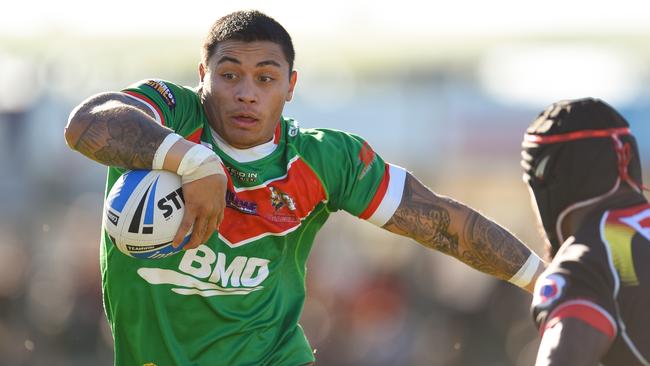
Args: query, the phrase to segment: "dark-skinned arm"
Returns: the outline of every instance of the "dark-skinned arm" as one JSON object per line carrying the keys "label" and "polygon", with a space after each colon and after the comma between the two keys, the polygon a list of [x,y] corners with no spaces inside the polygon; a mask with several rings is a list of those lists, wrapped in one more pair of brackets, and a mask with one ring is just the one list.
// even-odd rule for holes
{"label": "dark-skinned arm", "polygon": [[122,93],[102,93],[87,99],[74,109],[71,114],[65,130],[65,138],[69,147],[104,165],[132,169],[150,169],[157,149],[167,135],[174,132],[156,123],[152,112],[139,102]]}
{"label": "dark-skinned arm", "polygon": [[[174,131],[157,124],[152,112],[141,103],[122,93],[110,92],[95,95],[84,101],[72,111],[64,134],[66,142],[70,148],[101,164],[129,169],[151,169],[156,151],[166,137]],[[218,227],[222,220],[225,201],[226,178],[222,175],[211,175],[182,185],[185,204],[185,212],[183,220],[174,241],[174,245],[178,245],[189,229],[193,227],[191,239],[184,248],[189,249],[194,248],[206,241]],[[163,169],[176,173],[182,158],[195,144],[182,139],[173,144],[164,161]]]}
{"label": "dark-skinned arm", "polygon": [[[422,245],[449,255],[482,272],[504,280],[509,280],[518,273],[525,264],[533,252],[508,231],[469,207],[450,198],[435,194],[412,175],[407,172],[403,196],[397,210],[383,228],[389,231],[412,238]],[[545,267],[543,262],[540,262],[531,281],[523,288],[532,293],[535,280]]]}
{"label": "dark-skinned arm", "polygon": [[603,333],[593,327],[578,319],[572,318],[563,318],[552,326],[546,329],[542,338],[536,361],[535,366],[597,366],[599,362],[610,346],[611,340]]}

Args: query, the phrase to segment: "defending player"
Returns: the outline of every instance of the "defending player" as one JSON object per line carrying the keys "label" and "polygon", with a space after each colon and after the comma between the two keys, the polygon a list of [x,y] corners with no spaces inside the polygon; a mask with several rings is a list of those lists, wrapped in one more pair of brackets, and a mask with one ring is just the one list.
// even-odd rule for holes
{"label": "defending player", "polygon": [[549,267],[537,281],[533,303],[533,315],[543,335],[536,365],[594,366],[601,362],[605,365],[620,366],[650,365],[650,258],[650,206],[642,192],[641,169],[637,147],[626,120],[610,106],[594,98],[557,102],[539,115],[526,132],[523,145],[524,178],[530,186],[541,223],[546,233],[549,257],[555,257]]}
{"label": "defending player", "polygon": [[115,363],[121,365],[301,365],[313,362],[315,357],[298,323],[305,298],[305,266],[315,235],[331,213],[341,209],[395,233],[411,237],[423,245],[455,257],[477,269],[531,290],[531,282],[544,267],[538,257],[504,229],[464,205],[433,193],[403,168],[385,163],[362,138],[343,132],[325,129],[300,129],[296,121],[282,117],[284,103],[291,100],[298,73],[293,68],[294,52],[290,36],[281,25],[258,11],[249,11],[230,14],[215,22],[206,39],[199,68],[200,84],[195,90],[160,80],[145,80],[122,91],[96,95],[81,103],[72,113],[64,136],[70,147],[109,167],[107,188],[110,188],[125,169],[165,169],[182,175],[186,209],[185,219],[174,242],[178,244],[191,225],[195,228],[183,254],[147,262],[122,255],[104,234],[101,258],[105,308],[115,340]]}

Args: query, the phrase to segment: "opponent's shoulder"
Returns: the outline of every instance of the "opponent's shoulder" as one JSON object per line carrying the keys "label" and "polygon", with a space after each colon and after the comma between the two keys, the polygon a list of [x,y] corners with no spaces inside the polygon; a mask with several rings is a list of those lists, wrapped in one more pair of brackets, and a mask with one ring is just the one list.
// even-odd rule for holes
{"label": "opponent's shoulder", "polygon": [[594,273],[599,273],[604,274],[610,272],[610,257],[604,237],[602,234],[601,221],[602,214],[598,214],[586,219],[575,233],[564,242],[555,256],[549,267],[550,271],[555,270],[571,277],[578,277],[589,276]]}
{"label": "opponent's shoulder", "polygon": [[[536,281],[531,308],[533,318],[538,327],[544,330],[545,324],[558,316],[563,317],[575,317],[573,313],[587,314],[591,317],[603,318],[609,324],[615,313],[614,294],[617,286],[606,255],[590,246],[574,241],[572,236],[563,246],[549,266]],[[566,315],[560,312],[566,310]]]}
{"label": "opponent's shoulder", "polygon": [[548,267],[538,279],[536,283],[532,305],[532,310],[536,321],[539,325],[545,322],[553,311],[562,304],[578,302],[592,304],[608,313],[613,314],[613,307],[612,296],[616,286],[615,274],[611,265],[611,257],[601,236],[600,223],[601,214],[595,214],[585,220],[577,232],[564,242]]}
{"label": "opponent's shoulder", "polygon": [[647,201],[642,203],[625,207],[611,209],[605,212],[601,220],[601,230],[606,239],[607,237],[608,231],[623,230],[632,231],[641,234],[644,238],[646,240],[650,241],[650,205]]}
{"label": "opponent's shoulder", "polygon": [[607,255],[605,247],[605,239],[604,230],[606,226],[606,220],[608,213],[605,209],[600,209],[586,216],[580,225],[572,236],[572,240],[567,240],[569,245],[563,245],[560,251],[576,253],[580,252],[582,256],[590,256],[597,255],[602,257]]}

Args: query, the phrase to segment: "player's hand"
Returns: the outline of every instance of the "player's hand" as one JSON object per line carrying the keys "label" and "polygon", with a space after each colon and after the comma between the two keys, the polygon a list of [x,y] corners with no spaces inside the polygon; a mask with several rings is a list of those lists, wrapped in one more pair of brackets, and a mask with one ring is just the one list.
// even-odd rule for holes
{"label": "player's hand", "polygon": [[193,249],[206,242],[221,223],[223,219],[224,211],[226,205],[225,200],[225,194],[227,186],[227,179],[225,175],[217,174],[206,176],[206,177],[183,184],[182,187],[185,204],[185,210],[183,219],[178,231],[173,241],[173,246],[176,247],[182,242],[188,231],[192,228],[192,232],[190,240],[184,247],[184,249]]}

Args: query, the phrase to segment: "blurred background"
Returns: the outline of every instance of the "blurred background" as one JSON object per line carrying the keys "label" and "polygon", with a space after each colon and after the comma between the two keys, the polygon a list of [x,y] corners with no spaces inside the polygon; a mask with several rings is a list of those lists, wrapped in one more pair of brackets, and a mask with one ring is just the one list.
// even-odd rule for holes
{"label": "blurred background", "polygon": [[[299,78],[294,100],[286,106],[285,115],[298,119],[303,127],[332,127],[363,135],[386,160],[408,168],[436,191],[469,204],[511,230],[539,254],[544,254],[521,174],[519,152],[523,131],[542,109],[558,99],[597,96],[618,108],[631,124],[640,145],[647,183],[650,170],[650,6],[644,1],[619,0],[615,2],[549,0],[535,3],[512,0],[483,2],[402,0],[385,6],[369,0],[313,2],[266,1],[206,2],[65,1],[47,2],[24,0],[3,5],[0,15],[0,189],[4,193],[0,201],[0,365],[112,365],[112,340],[102,309],[98,253],[105,169],[64,146],[63,131],[70,109],[93,93],[118,89],[144,78],[156,77],[191,86],[197,85],[197,65],[203,36],[214,20],[236,9],[258,8],[280,21],[294,37]],[[318,237],[308,267],[308,295],[302,323],[317,353],[318,365],[432,365],[451,366],[532,365],[539,340],[528,312],[530,296],[508,284],[491,279],[447,257],[379,229],[345,213],[335,214]]]}

